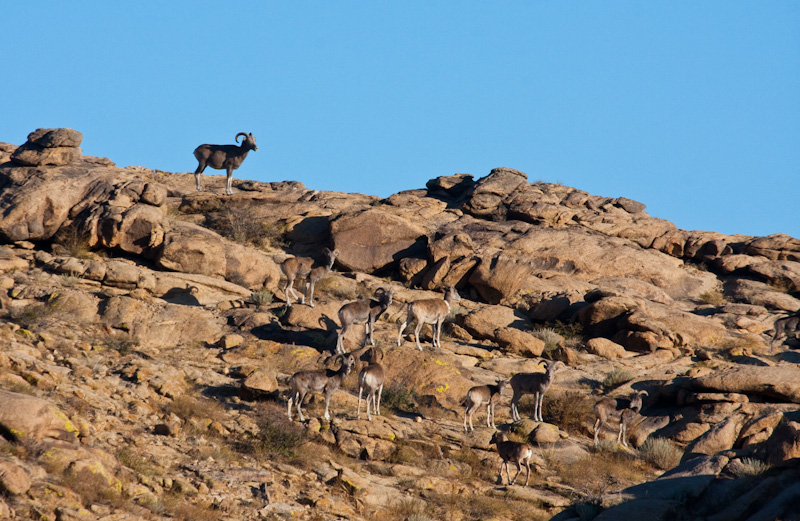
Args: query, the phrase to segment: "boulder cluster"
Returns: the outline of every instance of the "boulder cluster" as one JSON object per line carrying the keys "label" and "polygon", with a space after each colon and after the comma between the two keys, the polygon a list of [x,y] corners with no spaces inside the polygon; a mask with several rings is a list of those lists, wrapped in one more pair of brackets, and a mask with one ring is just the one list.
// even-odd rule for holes
{"label": "boulder cluster", "polygon": [[[224,196],[225,175],[208,176],[207,192],[197,193],[192,174],[117,167],[107,159],[80,155],[81,133],[70,129],[38,129],[22,146],[0,143],[0,519],[136,521],[146,519],[449,519],[686,519],[733,520],[786,518],[800,501],[800,370],[794,335],[769,350],[774,321],[800,309],[800,240],[784,235],[758,237],[683,230],[647,214],[644,204],[626,198],[595,196],[568,186],[529,180],[525,173],[502,167],[477,180],[467,174],[445,175],[388,198],[311,190],[297,182],[234,181],[234,195]],[[304,404],[305,423],[287,419],[287,379],[298,370],[331,367],[342,304],[374,295],[377,289],[393,290],[393,301],[374,329],[386,374],[382,411],[370,421],[356,418],[359,362],[330,401],[331,421],[324,420],[322,399]],[[480,408],[474,432],[464,433],[464,397],[472,386],[506,381],[518,373],[541,371],[542,358],[563,362],[544,398],[543,422],[531,421],[533,397],[522,397],[519,422],[510,420],[507,394],[499,396],[495,424],[513,439],[533,445],[531,486],[494,484],[500,462]],[[339,251],[333,271],[316,284],[315,307],[285,304],[280,264],[291,255],[319,258],[324,247]],[[410,334],[395,342],[409,302],[440,296],[451,285],[462,295],[447,320],[439,349],[431,346],[430,327],[423,327],[421,352]],[[615,446],[617,423],[610,419],[593,446],[594,404],[602,395],[621,400],[647,390],[642,409],[628,428],[630,447]],[[346,350],[361,354],[364,328],[354,326],[343,336]]]}

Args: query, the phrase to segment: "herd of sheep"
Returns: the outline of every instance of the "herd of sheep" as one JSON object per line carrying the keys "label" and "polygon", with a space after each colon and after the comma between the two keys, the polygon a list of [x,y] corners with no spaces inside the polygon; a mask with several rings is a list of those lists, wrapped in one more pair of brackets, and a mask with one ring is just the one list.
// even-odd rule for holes
{"label": "herd of sheep", "polygon": [[[325,397],[324,419],[330,420],[329,402],[355,364],[355,356],[344,351],[343,337],[353,324],[366,324],[365,346],[368,340],[372,346],[362,357],[369,363],[359,373],[358,419],[360,418],[362,393],[366,393],[367,419],[372,422],[371,411],[380,415],[380,400],[386,374],[381,363],[382,351],[374,346],[374,324],[392,303],[393,292],[380,289],[371,297],[344,304],[337,313],[341,326],[337,336],[336,359],[340,364],[339,370],[306,370],[295,373],[289,380],[288,416],[292,420],[292,405],[296,407],[300,420],[305,421],[300,405],[308,393],[322,393]],[[487,427],[495,429],[494,412],[496,403],[507,386],[512,388],[511,413],[513,422],[521,420],[517,405],[524,394],[534,394],[534,421],[543,422],[542,401],[553,380],[554,373],[563,363],[542,361],[545,372],[517,373],[508,382],[501,381],[494,385],[472,386],[465,398],[464,430],[474,430],[472,419],[479,407],[487,405]],[[286,306],[292,306],[292,300],[314,307],[313,297],[315,284],[330,272],[339,252],[325,248],[319,261],[309,257],[290,257],[281,264],[281,269],[287,280],[285,291]],[[198,164],[195,174],[197,191],[202,191],[200,177],[207,166],[226,170],[226,195],[232,195],[232,172],[239,168],[250,150],[258,150],[252,133],[239,132],[234,139],[244,136],[240,145],[200,145],[193,152]],[[441,347],[440,339],[442,324],[452,305],[461,299],[453,286],[446,289],[444,298],[419,300],[408,303],[406,319],[400,327],[396,344],[401,345],[403,332],[411,322],[416,322],[415,337],[417,347],[422,350],[419,339],[422,326],[431,323],[433,348]],[[626,429],[640,412],[647,392],[641,390],[627,400],[604,397],[595,404],[594,444],[597,445],[600,428],[612,417],[620,418],[617,442],[627,447]],[[527,470],[525,485],[529,484],[531,449],[530,444],[507,440],[503,432],[496,432],[489,442],[495,445],[502,460],[498,481],[502,480],[503,467],[509,484],[515,483],[524,462]],[[770,347],[772,353],[775,342],[797,335],[800,330],[800,311],[776,321]],[[299,296],[294,287],[296,280],[306,280],[305,292]],[[513,462],[518,468],[512,480],[507,466]]]}

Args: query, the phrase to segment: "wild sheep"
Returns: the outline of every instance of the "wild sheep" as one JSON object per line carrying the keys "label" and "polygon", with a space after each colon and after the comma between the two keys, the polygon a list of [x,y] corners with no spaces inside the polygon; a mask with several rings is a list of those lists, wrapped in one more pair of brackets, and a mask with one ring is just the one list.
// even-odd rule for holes
{"label": "wild sheep", "polygon": [[349,329],[354,324],[365,324],[366,330],[366,335],[364,341],[364,346],[369,341],[372,346],[374,346],[374,326],[379,317],[388,309],[392,302],[393,294],[392,290],[387,291],[380,287],[374,294],[374,298],[370,299],[363,299],[343,305],[339,310],[338,315],[341,327],[337,336],[336,353],[344,353],[343,340],[344,336]]}
{"label": "wild sheep", "polygon": [[226,188],[226,195],[232,195],[232,176],[233,170],[238,169],[246,157],[250,150],[257,151],[258,148],[254,136],[243,132],[236,134],[235,141],[238,143],[239,136],[244,136],[241,145],[223,145],[203,144],[197,147],[194,151],[194,155],[198,162],[198,166],[195,171],[196,187],[198,191],[202,191],[200,180],[200,175],[208,165],[214,169],[225,169],[227,177]]}
{"label": "wild sheep", "polygon": [[543,422],[542,413],[542,404],[544,395],[551,385],[556,369],[564,365],[561,361],[549,362],[543,361],[539,363],[545,367],[545,373],[519,373],[515,375],[510,379],[510,383],[513,393],[511,404],[511,413],[513,421],[519,421],[518,403],[521,397],[526,394],[534,394],[535,401],[533,421]]}
{"label": "wild sheep", "polygon": [[466,406],[465,412],[464,425],[465,432],[467,432],[467,421],[469,418],[469,426],[470,430],[474,431],[472,420],[475,413],[482,404],[487,404],[487,426],[496,429],[494,417],[496,403],[499,399],[507,385],[507,381],[500,381],[495,385],[485,385],[472,387],[468,392],[464,402]]}
{"label": "wild sheep", "polygon": [[451,286],[446,289],[443,299],[428,299],[413,301],[408,304],[406,319],[400,327],[397,340],[398,347],[402,344],[402,335],[406,327],[411,321],[416,320],[417,324],[415,331],[416,344],[420,351],[422,350],[420,343],[419,336],[421,329],[424,324],[431,324],[432,330],[432,344],[434,348],[441,348],[441,344],[440,340],[443,321],[450,312],[452,303],[462,300],[454,287]]}
{"label": "wild sheep", "polygon": [[370,399],[372,402],[372,407],[376,414],[380,415],[380,402],[385,376],[385,372],[383,366],[379,363],[383,358],[383,351],[372,346],[364,355],[369,364],[360,371],[359,378],[359,397],[357,418],[360,418],[360,409],[361,405],[362,391],[366,389],[366,409],[368,421],[372,421],[370,413]]}
{"label": "wild sheep", "polygon": [[[530,459],[532,456],[532,447],[526,443],[508,441],[504,433],[500,432],[495,432],[490,441],[490,444],[495,444],[502,461],[497,480],[498,484],[502,484],[502,471],[505,466],[507,477],[507,481],[509,485],[513,485],[517,478],[521,470],[521,463],[524,462],[527,470],[526,476],[525,487],[528,483],[530,474]],[[517,472],[512,481],[508,467],[509,462],[514,462],[517,467]]]}
{"label": "wild sheep", "polygon": [[[288,258],[281,263],[281,269],[287,279],[285,290],[286,306],[291,307],[292,303],[290,292],[294,295],[295,300],[300,300],[300,304],[305,304],[308,298],[310,307],[314,308],[313,297],[315,284],[330,272],[338,255],[338,251],[325,248],[322,251],[322,261],[319,265],[315,266],[315,260],[309,257],[292,257]],[[306,279],[306,285],[305,292],[298,297],[298,295],[294,288],[294,283],[297,278]]]}
{"label": "wild sheep", "polygon": [[602,427],[609,418],[619,415],[620,419],[620,424],[617,442],[627,447],[626,429],[641,410],[643,403],[643,397],[649,394],[645,391],[635,392],[630,400],[618,400],[613,398],[607,397],[601,399],[595,404],[594,408],[596,419],[594,427],[594,445],[598,445],[599,432]]}
{"label": "wild sheep", "polygon": [[341,364],[340,368],[335,371],[330,369],[314,370],[306,370],[297,372],[289,379],[290,395],[288,402],[288,414],[290,421],[292,417],[292,403],[295,403],[301,422],[305,420],[301,408],[303,400],[308,392],[325,393],[325,409],[324,418],[330,421],[329,404],[332,394],[340,387],[345,376],[349,374],[356,359],[350,354],[341,354],[336,356],[334,360],[339,360]]}
{"label": "wild sheep", "polygon": [[774,332],[773,337],[770,342],[770,354],[772,354],[774,343],[779,339],[788,338],[792,336],[796,336],[800,331],[800,310],[791,315],[776,320],[774,324]]}

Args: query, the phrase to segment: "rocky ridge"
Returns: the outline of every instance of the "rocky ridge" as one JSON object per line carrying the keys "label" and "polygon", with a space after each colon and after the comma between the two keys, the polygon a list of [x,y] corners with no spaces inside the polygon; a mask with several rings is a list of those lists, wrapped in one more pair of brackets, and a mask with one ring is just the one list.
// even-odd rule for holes
{"label": "rocky ridge", "polygon": [[[0,517],[66,519],[380,519],[620,519],[647,514],[647,519],[771,519],[785,515],[800,496],[797,466],[800,443],[800,369],[793,339],[770,356],[767,343],[774,320],[800,308],[800,240],[786,236],[754,237],[682,230],[645,212],[645,205],[629,199],[600,197],[560,185],[529,181],[523,172],[501,167],[478,179],[462,174],[433,178],[426,187],[385,198],[309,190],[297,182],[264,183],[234,180],[235,195],[223,197],[224,176],[209,176],[209,192],[196,193],[192,175],[116,166],[106,159],[80,155],[81,134],[71,129],[38,129],[23,146],[0,144],[0,337]],[[338,309],[344,302],[372,294],[377,287],[393,288],[396,299],[375,331],[388,370],[384,414],[372,422],[356,419],[355,374],[333,398],[334,421],[325,422],[317,400],[305,407],[311,419],[301,426],[285,420],[286,379],[299,368],[322,368],[335,342]],[[461,401],[469,387],[536,370],[540,356],[565,362],[545,400],[545,423],[509,423],[505,399],[497,410],[500,427],[535,443],[535,478],[530,488],[498,486],[492,482],[499,462],[486,427],[464,434]],[[464,297],[448,322],[442,350],[394,344],[407,301],[437,296],[450,284]],[[642,389],[650,393],[629,441],[639,450],[591,445],[592,405],[602,392],[620,398]],[[334,271],[316,287],[317,307],[283,306],[279,264],[289,255],[313,255],[327,245],[340,251]],[[673,458],[652,463],[653,440],[664,441]],[[344,339],[351,350],[361,346],[362,330]],[[722,510],[719,498],[736,498]]]}

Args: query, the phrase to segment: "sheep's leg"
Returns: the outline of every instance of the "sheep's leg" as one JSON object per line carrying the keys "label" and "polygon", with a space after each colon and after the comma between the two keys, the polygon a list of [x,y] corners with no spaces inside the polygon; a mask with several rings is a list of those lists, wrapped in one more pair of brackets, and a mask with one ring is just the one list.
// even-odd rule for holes
{"label": "sheep's leg", "polygon": [[331,396],[332,393],[326,393],[325,410],[324,417],[326,420],[330,420],[329,408],[329,404]]}
{"label": "sheep's leg", "polygon": [[518,418],[517,407],[517,403],[520,397],[517,392],[516,393],[515,391],[510,404],[510,410],[512,418],[512,421],[516,421],[520,418]]}
{"label": "sheep's leg", "polygon": [[602,427],[602,423],[600,419],[598,418],[595,423],[594,428],[594,446],[597,446],[598,442],[599,433],[599,429]]}
{"label": "sheep's leg", "polygon": [[543,393],[536,393],[535,397],[536,403],[535,410],[535,414],[538,414],[538,418],[534,418],[534,421],[543,422],[542,409]]}
{"label": "sheep's leg", "polygon": [[203,192],[200,181],[200,176],[204,170],[206,166],[203,162],[200,162],[194,174],[195,176],[196,183],[196,187],[198,192]]}
{"label": "sheep's leg", "polygon": [[372,421],[370,410],[370,398],[372,398],[373,406],[373,410],[374,408],[374,391],[369,392],[369,390],[366,399],[366,405],[367,415],[368,421]]}
{"label": "sheep's leg", "polygon": [[408,317],[402,324],[399,331],[397,341],[397,345],[400,346],[402,342],[402,335],[409,322]]}
{"label": "sheep's leg", "polygon": [[310,308],[314,308],[315,306],[313,300],[314,291],[315,285],[315,281],[311,281],[307,283],[306,292],[308,295],[306,298],[308,299]]}
{"label": "sheep's leg", "polygon": [[509,463],[510,462],[506,461],[504,463],[506,471],[507,479],[507,484],[509,485],[513,484],[511,481],[509,467]]}
{"label": "sheep's leg", "polygon": [[292,419],[292,408],[293,398],[293,394],[290,394],[288,401],[288,415],[290,422]]}
{"label": "sheep's leg", "polygon": [[367,329],[369,337],[370,344],[371,346],[375,346],[374,337],[374,329],[375,325],[374,320],[370,319],[367,323]]}
{"label": "sheep's leg", "polygon": [[517,461],[516,464],[517,468],[517,472],[514,477],[510,484],[513,485],[518,477],[521,471],[521,465],[519,461]]}
{"label": "sheep's leg", "polygon": [[300,394],[299,392],[300,396],[297,399],[296,403],[296,407],[299,414],[300,420],[302,422],[306,421],[302,413],[301,406],[302,403],[305,397],[305,393]]}
{"label": "sheep's leg", "polygon": [[423,321],[418,319],[417,324],[417,325],[415,329],[415,337],[417,346],[420,351],[422,351],[422,348],[420,342],[420,332],[423,325]]}
{"label": "sheep's leg", "polygon": [[[359,384],[358,404],[357,415],[357,419],[360,419],[360,409],[361,405],[362,395],[363,386]],[[367,410],[369,413],[369,404],[368,400],[369,398],[369,394],[367,397]]]}
{"label": "sheep's leg", "polygon": [[229,168],[226,173],[227,174],[226,187],[226,195],[230,196],[233,195],[232,192],[232,169]]}
{"label": "sheep's leg", "polygon": [[377,393],[377,397],[376,414],[380,415],[380,406],[383,384],[381,384],[378,389]]}
{"label": "sheep's leg", "polygon": [[469,415],[470,405],[466,405],[468,406],[465,408],[464,424],[464,428],[465,432],[468,432],[468,429],[467,424]]}
{"label": "sheep's leg", "polygon": [[285,290],[286,304],[289,308],[292,304],[290,293],[291,292],[289,291],[294,292],[293,285],[295,279],[293,278],[291,279],[287,278],[287,282]]}
{"label": "sheep's leg", "polygon": [[441,349],[441,332],[443,321],[443,319],[439,319],[436,324],[437,328],[435,333],[435,347],[437,347]]}
{"label": "sheep's leg", "polygon": [[527,471],[526,476],[525,486],[527,486],[529,481],[530,471],[530,466],[529,459],[526,458],[525,462]]}

